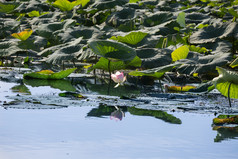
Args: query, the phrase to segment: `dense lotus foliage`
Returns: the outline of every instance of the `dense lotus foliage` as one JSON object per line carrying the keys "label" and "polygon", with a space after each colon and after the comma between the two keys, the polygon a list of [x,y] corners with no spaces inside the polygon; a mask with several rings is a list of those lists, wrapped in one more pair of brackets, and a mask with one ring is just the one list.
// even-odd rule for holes
{"label": "dense lotus foliage", "polygon": [[158,79],[163,78],[165,73],[171,72],[177,75],[183,75],[189,79],[194,79],[201,83],[212,79],[218,76],[217,66],[233,71],[237,70],[238,28],[237,20],[238,16],[238,0],[231,0],[227,1],[217,0],[108,0],[77,0],[73,1],[65,0],[28,0],[0,1],[0,55],[2,59],[2,65],[9,63],[8,61],[20,56],[21,58],[32,57],[33,61],[48,65],[51,69],[56,68],[64,69],[67,63],[69,67],[81,67],[85,65],[93,66],[88,71],[96,70],[112,71],[121,70],[126,70],[130,76],[148,76],[154,79]]}

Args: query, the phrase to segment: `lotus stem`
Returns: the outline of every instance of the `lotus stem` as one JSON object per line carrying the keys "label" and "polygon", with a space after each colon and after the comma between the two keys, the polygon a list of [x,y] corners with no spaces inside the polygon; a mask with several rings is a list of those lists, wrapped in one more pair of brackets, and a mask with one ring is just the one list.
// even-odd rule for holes
{"label": "lotus stem", "polygon": [[110,60],[108,62],[108,66],[109,76],[110,82],[111,80],[111,75],[110,64]]}
{"label": "lotus stem", "polygon": [[228,96],[229,106],[231,107],[230,92],[230,88],[232,83],[230,83],[228,89]]}

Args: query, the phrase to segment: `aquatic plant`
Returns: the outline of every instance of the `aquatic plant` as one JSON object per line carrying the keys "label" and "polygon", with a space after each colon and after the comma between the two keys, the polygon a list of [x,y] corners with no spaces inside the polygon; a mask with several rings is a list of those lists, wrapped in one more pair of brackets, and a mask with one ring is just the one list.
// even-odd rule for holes
{"label": "aquatic plant", "polygon": [[24,31],[17,33],[10,34],[12,35],[12,36],[22,41],[24,41],[28,39],[31,35],[33,31],[30,29],[25,29]]}
{"label": "aquatic plant", "polygon": [[123,72],[121,72],[117,71],[115,74],[111,74],[111,79],[116,83],[118,84],[113,88],[119,87],[118,86],[123,84],[126,80],[126,75],[125,77]]}
{"label": "aquatic plant", "polygon": [[229,106],[231,107],[231,103],[230,98],[234,98],[238,99],[238,76],[237,72],[233,71],[229,71],[223,68],[219,67],[216,68],[219,74],[219,76],[213,79],[213,83],[214,83],[216,89],[221,92],[224,96],[228,97],[229,102]]}
{"label": "aquatic plant", "polygon": [[66,77],[71,74],[71,73],[77,69],[78,68],[72,68],[70,69],[65,70],[58,72],[54,73],[53,71],[49,70],[43,70],[38,72],[26,73],[25,73],[23,77],[26,79],[30,78],[43,79],[50,79],[48,80],[52,79],[53,80],[58,79],[62,79]]}

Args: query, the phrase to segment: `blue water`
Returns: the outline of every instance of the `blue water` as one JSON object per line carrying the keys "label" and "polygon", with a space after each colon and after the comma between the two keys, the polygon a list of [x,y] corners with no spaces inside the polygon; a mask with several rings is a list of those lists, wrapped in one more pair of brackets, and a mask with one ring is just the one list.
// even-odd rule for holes
{"label": "blue water", "polygon": [[[168,112],[181,120],[183,124],[172,124],[153,117],[145,116],[132,115],[128,112],[125,112],[125,117],[120,121],[111,120],[109,116],[97,117],[90,117],[86,115],[93,109],[98,107],[86,106],[70,106],[66,108],[54,109],[15,109],[11,108],[5,109],[0,106],[0,159],[112,159],[110,158],[119,159],[222,159],[227,158],[232,159],[236,159],[238,155],[238,142],[237,137],[232,139],[226,138],[220,142],[213,142],[219,132],[212,129],[212,120],[215,116],[211,114],[172,112]],[[0,92],[1,98],[11,93],[7,88],[12,84],[3,84]],[[31,91],[36,93],[45,90],[46,87],[39,88]],[[60,92],[56,89],[52,89],[51,91]]]}

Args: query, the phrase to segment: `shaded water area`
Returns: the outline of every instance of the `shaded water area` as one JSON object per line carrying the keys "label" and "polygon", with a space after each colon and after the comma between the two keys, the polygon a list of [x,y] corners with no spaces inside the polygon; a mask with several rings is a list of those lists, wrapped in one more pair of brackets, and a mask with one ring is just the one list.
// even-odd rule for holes
{"label": "shaded water area", "polygon": [[[158,86],[149,87],[135,86],[129,85],[121,86],[115,89],[113,83],[111,87],[97,79],[95,84],[95,78],[82,76],[75,78],[76,75],[64,80],[51,81],[43,80],[22,80],[22,74],[16,72],[12,74],[7,71],[2,71],[0,85],[0,153],[1,159],[40,159],[44,158],[57,159],[72,159],[85,158],[90,159],[94,158],[101,159],[113,158],[120,159],[169,159],[173,158],[178,159],[190,158],[195,159],[211,159],[228,158],[233,159],[237,158],[238,136],[237,125],[226,125],[232,129],[220,128],[212,125],[212,120],[219,114],[237,114],[238,110],[238,103],[236,99],[232,101],[233,108],[228,108],[228,100],[215,92],[206,95],[171,93],[161,93]],[[76,92],[84,97],[76,98],[72,92]],[[66,97],[61,97],[59,93],[66,93]]]}

